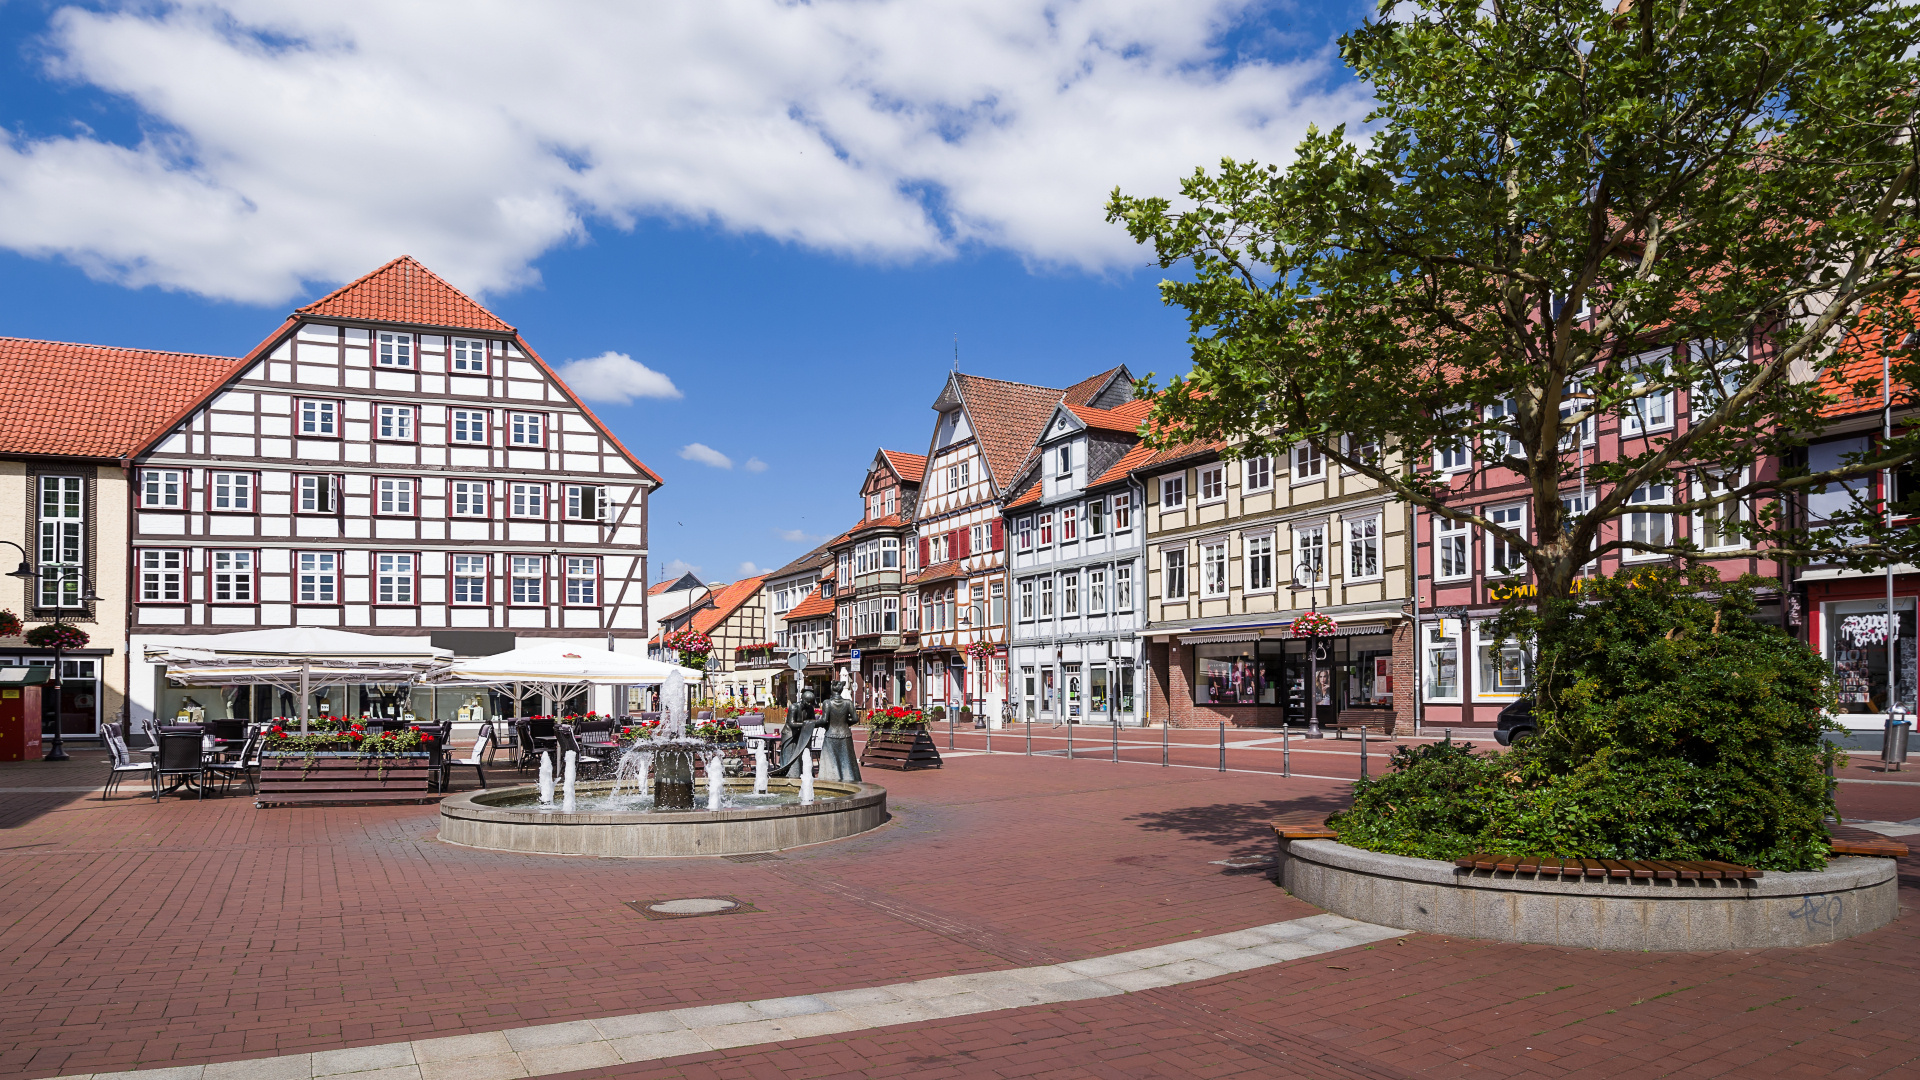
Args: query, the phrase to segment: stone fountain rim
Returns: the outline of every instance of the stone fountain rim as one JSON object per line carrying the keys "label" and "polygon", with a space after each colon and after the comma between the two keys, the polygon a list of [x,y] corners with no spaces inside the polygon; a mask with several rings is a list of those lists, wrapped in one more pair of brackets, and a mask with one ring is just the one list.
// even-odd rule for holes
{"label": "stone fountain rim", "polygon": [[[504,808],[479,801],[484,797],[515,797],[521,792],[537,794],[538,784],[474,791],[452,795],[441,801],[442,813],[491,822],[553,826],[591,826],[614,825],[663,826],[807,816],[842,813],[885,802],[886,790],[878,784],[815,780],[816,795],[833,795],[809,805],[735,808],[718,811],[698,810],[663,812],[606,812],[541,810],[536,807]],[[605,792],[613,786],[608,780],[576,785],[576,792]],[[743,778],[727,778],[729,790],[750,789],[754,781]],[[798,782],[787,778],[772,778],[769,787],[798,788]],[[697,785],[696,801],[704,801],[704,785]]]}

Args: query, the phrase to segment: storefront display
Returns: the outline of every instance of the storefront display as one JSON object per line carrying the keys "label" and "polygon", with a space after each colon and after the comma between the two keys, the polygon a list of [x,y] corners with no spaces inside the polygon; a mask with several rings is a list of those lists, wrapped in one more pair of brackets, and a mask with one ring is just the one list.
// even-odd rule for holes
{"label": "storefront display", "polygon": [[[1822,605],[1825,634],[1824,650],[1838,683],[1839,702],[1842,712],[1876,714],[1887,711],[1889,663],[1888,650],[1889,626],[1885,599],[1836,602]],[[1920,639],[1916,637],[1914,597],[1895,598],[1898,621],[1895,649],[1898,660],[1897,692],[1900,704],[1909,711],[1915,707],[1916,678],[1920,678],[1920,663],[1915,663]]]}

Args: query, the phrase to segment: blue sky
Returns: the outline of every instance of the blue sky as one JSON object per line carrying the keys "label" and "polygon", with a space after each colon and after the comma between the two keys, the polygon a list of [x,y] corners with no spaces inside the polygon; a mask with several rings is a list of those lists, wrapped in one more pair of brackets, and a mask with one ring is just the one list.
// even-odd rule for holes
{"label": "blue sky", "polygon": [[1179,176],[1224,154],[1280,161],[1308,123],[1354,121],[1366,103],[1328,51],[1331,38],[1362,15],[1361,5],[875,0],[794,4],[728,0],[683,6],[569,6],[570,16],[498,16],[485,4],[344,2],[322,6],[239,0],[185,7],[99,3],[74,8],[16,0],[0,6],[0,100],[10,137],[0,148],[0,334],[236,355],[270,331],[287,310],[399,254],[412,254],[488,304],[556,365],[615,352],[670,381],[679,396],[593,402],[618,435],[667,481],[653,507],[655,572],[682,562],[712,581],[780,565],[857,518],[861,473],[877,446],[923,452],[957,332],[964,371],[1060,386],[1118,363],[1167,376],[1185,369],[1184,321],[1155,292],[1161,272],[1099,215],[1106,190],[1172,194]]}

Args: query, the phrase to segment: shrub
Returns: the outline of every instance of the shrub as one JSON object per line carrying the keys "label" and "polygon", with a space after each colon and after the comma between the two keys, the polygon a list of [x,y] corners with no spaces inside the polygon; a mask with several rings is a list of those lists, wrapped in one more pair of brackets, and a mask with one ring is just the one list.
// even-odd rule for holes
{"label": "shrub", "polygon": [[[1835,697],[1826,665],[1800,642],[1752,619],[1755,606],[1748,583],[1722,586],[1710,571],[1645,570],[1588,583],[1582,602],[1562,610],[1555,637],[1541,646],[1542,690],[1534,708],[1540,733],[1521,748],[1501,755],[1448,749],[1396,753],[1388,776],[1356,786],[1354,809],[1331,820],[1343,837],[1376,851],[1451,858],[1475,850],[1511,854],[1624,859],[1716,859],[1778,870],[1823,868],[1833,786],[1824,769],[1838,753],[1823,742]],[[1522,616],[1512,620],[1523,634],[1530,626]]]}

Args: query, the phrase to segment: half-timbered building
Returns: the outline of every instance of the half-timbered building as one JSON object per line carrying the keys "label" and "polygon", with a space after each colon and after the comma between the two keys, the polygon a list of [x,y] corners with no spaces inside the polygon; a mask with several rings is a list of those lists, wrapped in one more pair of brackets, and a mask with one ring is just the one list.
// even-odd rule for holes
{"label": "half-timbered building", "polygon": [[[237,364],[233,374],[186,409],[134,456],[131,494],[133,702],[135,718],[172,711],[177,695],[140,656],[147,643],[252,628],[326,626],[366,633],[430,638],[461,656],[513,648],[516,638],[569,639],[597,647],[644,651],[647,628],[647,499],[661,480],[620,443],[513,328],[412,259],[403,257],[297,311]],[[211,716],[238,704],[201,701]]]}

